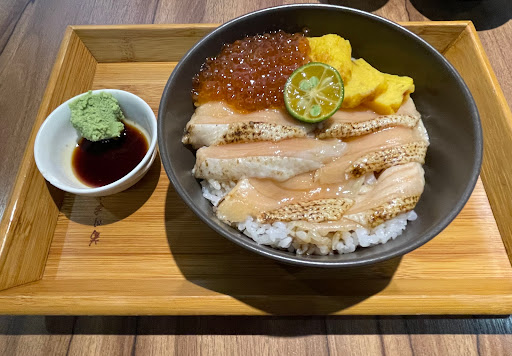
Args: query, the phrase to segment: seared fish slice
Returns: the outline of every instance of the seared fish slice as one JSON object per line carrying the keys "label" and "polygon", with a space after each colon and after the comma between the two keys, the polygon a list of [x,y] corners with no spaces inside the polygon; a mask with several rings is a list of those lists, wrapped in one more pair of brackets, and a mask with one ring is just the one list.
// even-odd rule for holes
{"label": "seared fish slice", "polygon": [[351,220],[367,228],[372,228],[403,213],[413,210],[423,191],[424,187],[424,171],[420,163],[408,163],[408,164],[391,167],[383,172],[380,176],[370,192],[357,197],[354,205],[345,213],[344,218]]}
{"label": "seared fish slice", "polygon": [[315,128],[313,125],[302,123],[292,118],[285,110],[279,109],[271,109],[263,110],[247,113],[240,113],[235,111],[224,103],[220,102],[210,102],[202,105],[196,109],[191,119],[186,126],[186,131],[182,141],[185,144],[190,144],[195,148],[206,146],[217,145],[232,143],[239,143],[263,141],[277,141],[290,138],[300,137],[304,137]]}
{"label": "seared fish slice", "polygon": [[396,165],[411,162],[419,162],[423,165],[428,145],[427,142],[417,141],[388,148],[382,151],[373,152],[365,155],[352,162],[345,172],[346,173],[353,177],[359,177],[369,172],[381,171],[386,168]]}
{"label": "seared fish slice", "polygon": [[342,215],[354,204],[354,200],[347,198],[339,198],[337,199],[322,199],[309,201],[286,205],[286,206],[259,214],[257,219],[261,222],[266,223],[273,223],[277,221],[295,221],[302,220],[310,222],[314,222],[333,221],[341,219]]}
{"label": "seared fish slice", "polygon": [[381,129],[393,126],[402,126],[412,128],[418,123],[418,118],[408,115],[398,115],[394,114],[394,115],[381,116],[370,120],[359,122],[336,122],[316,133],[316,137],[321,139],[328,138],[344,138],[360,136],[381,130]]}
{"label": "seared fish slice", "polygon": [[347,213],[345,218],[351,220],[368,228],[373,228],[388,220],[392,219],[400,214],[413,210],[419,200],[420,195],[413,195],[415,196],[398,197],[386,202],[367,211],[356,214]]}
{"label": "seared fish slice", "polygon": [[284,182],[278,182],[268,179],[243,179],[225,196],[218,206],[217,215],[220,219],[229,223],[245,221],[249,216],[258,217],[260,221],[269,222],[278,220],[293,221],[302,217],[308,221],[327,221],[336,217],[350,207],[355,196],[360,190],[364,178],[355,179],[342,184],[322,185],[314,182],[314,172],[310,172],[292,178]]}
{"label": "seared fish slice", "polygon": [[316,132],[316,136],[321,139],[328,138],[344,138],[361,136],[394,126],[403,126],[409,128],[415,127],[420,119],[420,115],[416,109],[413,100],[409,98],[400,108],[395,114],[389,115],[379,115],[370,110],[358,109],[343,109],[338,111],[323,124],[321,129]]}
{"label": "seared fish slice", "polygon": [[193,172],[196,178],[222,180],[237,180],[248,177],[265,178],[271,178],[278,181],[284,181],[296,175],[318,169],[325,164],[342,155],[346,144],[337,139],[321,140],[306,138],[296,138],[275,142],[256,142],[204,147],[199,149],[196,154],[196,162]]}
{"label": "seared fish slice", "polygon": [[252,179],[242,179],[220,203],[216,212],[219,218],[228,223],[244,222],[248,217],[256,217],[261,223],[272,223],[277,221],[292,222],[294,226],[304,230],[315,230],[324,235],[329,232],[348,231],[361,227],[371,228],[402,213],[413,210],[424,188],[424,171],[419,163],[409,163],[389,168],[382,173],[374,184],[369,186],[365,194],[358,189],[357,180],[352,180],[345,185],[321,186],[309,180],[305,174],[302,178],[279,183],[270,180]]}
{"label": "seared fish slice", "polygon": [[352,178],[361,176],[369,172],[377,172],[392,166],[412,162],[424,163],[426,153],[428,145],[428,140],[423,131],[424,129],[420,122],[414,129],[398,126],[389,128],[367,135],[363,136],[347,141],[347,149],[343,156],[317,170],[315,179],[322,184],[331,184]]}
{"label": "seared fish slice", "polygon": [[333,221],[316,222],[302,221],[293,221],[291,225],[305,231],[315,231],[322,235],[325,235],[331,232],[353,231],[360,227],[373,228],[390,219],[414,209],[424,189],[424,173],[423,169],[419,163],[409,163],[409,164],[391,167],[382,173],[379,177],[376,184],[373,185],[371,190],[364,194],[358,195],[355,199],[355,204],[344,213],[341,219]]}

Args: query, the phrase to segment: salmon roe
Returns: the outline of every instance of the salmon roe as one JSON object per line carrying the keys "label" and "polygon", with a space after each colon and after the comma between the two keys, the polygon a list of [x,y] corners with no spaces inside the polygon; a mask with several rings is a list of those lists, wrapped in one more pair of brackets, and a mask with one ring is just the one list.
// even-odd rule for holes
{"label": "salmon roe", "polygon": [[201,68],[199,73],[194,77],[192,95],[197,106],[209,101],[223,101],[235,108],[242,111],[253,111],[268,108],[275,108],[284,107],[283,90],[286,81],[293,71],[310,61],[308,56],[309,46],[307,39],[301,33],[291,34],[280,31],[245,38],[224,46],[217,57],[208,58]]}

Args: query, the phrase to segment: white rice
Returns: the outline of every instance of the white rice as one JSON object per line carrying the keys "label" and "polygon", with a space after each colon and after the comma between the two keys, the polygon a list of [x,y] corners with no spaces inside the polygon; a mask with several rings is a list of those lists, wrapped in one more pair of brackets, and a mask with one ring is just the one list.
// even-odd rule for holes
{"label": "white rice", "polygon": [[[291,252],[309,255],[313,254],[322,255],[337,253],[343,254],[354,252],[358,246],[367,247],[385,243],[398,237],[406,228],[408,221],[417,220],[417,215],[414,211],[410,211],[385,222],[372,229],[359,228],[352,232],[332,232],[322,236],[316,231],[301,230],[292,223],[278,222],[271,224],[263,224],[250,217],[245,221],[235,225],[239,230],[259,244],[269,245],[275,248],[286,249]],[[204,180],[201,182],[203,195],[208,200],[216,207],[220,201],[236,184],[235,182],[221,182],[213,180]],[[367,178],[365,184],[373,183],[372,178]]]}
{"label": "white rice", "polygon": [[228,194],[230,190],[234,188],[236,184],[234,181],[224,182],[220,182],[216,180],[211,179],[209,180],[201,180],[202,192],[203,196],[208,200],[216,207],[224,196]]}

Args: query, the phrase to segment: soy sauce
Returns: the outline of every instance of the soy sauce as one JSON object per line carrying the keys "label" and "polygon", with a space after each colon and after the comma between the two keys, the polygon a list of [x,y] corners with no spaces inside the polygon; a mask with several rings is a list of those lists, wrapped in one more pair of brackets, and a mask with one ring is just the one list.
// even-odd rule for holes
{"label": "soy sauce", "polygon": [[119,138],[116,138],[93,142],[83,138],[79,142],[72,155],[72,165],[75,175],[85,184],[92,187],[100,187],[116,181],[122,178],[137,166],[142,160],[148,150],[148,143],[144,134],[134,126],[123,121],[125,127]]}

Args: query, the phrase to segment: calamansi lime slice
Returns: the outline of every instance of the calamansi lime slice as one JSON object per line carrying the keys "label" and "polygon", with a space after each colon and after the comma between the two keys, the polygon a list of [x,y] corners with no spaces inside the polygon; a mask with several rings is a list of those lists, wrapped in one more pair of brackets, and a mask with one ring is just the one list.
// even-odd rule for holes
{"label": "calamansi lime slice", "polygon": [[285,105],[288,111],[292,116],[301,121],[311,123],[316,123],[325,120],[334,114],[342,104],[344,96],[344,87],[342,79],[340,75],[336,69],[326,64],[318,62],[313,62],[305,65],[294,71],[288,79],[284,88],[284,99]]}

